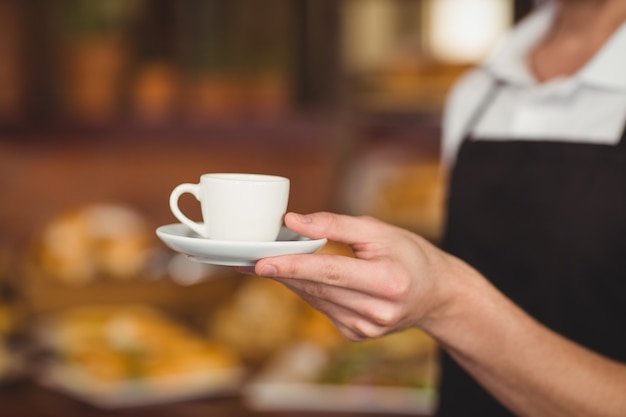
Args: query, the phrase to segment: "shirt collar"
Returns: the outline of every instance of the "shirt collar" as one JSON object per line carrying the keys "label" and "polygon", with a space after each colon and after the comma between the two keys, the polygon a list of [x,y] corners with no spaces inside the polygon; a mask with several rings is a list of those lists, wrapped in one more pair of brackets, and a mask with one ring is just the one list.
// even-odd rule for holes
{"label": "shirt collar", "polygon": [[587,65],[579,72],[578,76],[583,82],[607,88],[617,88],[626,90],[626,23],[624,23],[614,34],[605,45]]}
{"label": "shirt collar", "polygon": [[[484,64],[485,68],[497,78],[508,83],[523,85],[533,85],[538,84],[528,64],[527,56],[532,49],[547,33],[558,11],[558,4],[554,2],[548,2],[541,6],[519,23],[504,39]],[[626,26],[625,22],[586,66],[585,65],[576,75],[569,77],[569,81],[575,81],[605,88],[613,88],[626,89]],[[559,83],[565,80],[559,78]]]}

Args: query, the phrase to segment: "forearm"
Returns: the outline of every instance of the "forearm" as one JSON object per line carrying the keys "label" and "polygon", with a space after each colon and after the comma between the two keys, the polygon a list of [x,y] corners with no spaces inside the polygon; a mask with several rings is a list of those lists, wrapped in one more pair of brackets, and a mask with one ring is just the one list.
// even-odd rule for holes
{"label": "forearm", "polygon": [[260,260],[255,267],[256,273],[282,282],[331,318],[341,333],[352,340],[365,340],[414,326],[420,327],[435,337],[450,354],[499,400],[520,416],[561,417],[626,416],[626,366],[603,358],[561,337],[539,324],[505,297],[477,272],[465,263],[443,252],[419,236],[371,218],[360,218],[323,213],[300,215],[290,213],[285,218],[286,225],[297,233],[314,238],[324,237],[351,246],[354,257],[330,255],[293,255]]}
{"label": "forearm", "polygon": [[445,350],[479,382],[506,406],[521,416],[609,417],[626,415],[626,366],[604,358],[558,335],[537,322],[516,306],[474,271],[464,265],[457,265],[456,273],[465,278],[455,284],[454,301],[449,303],[424,324],[424,328],[439,340]]}

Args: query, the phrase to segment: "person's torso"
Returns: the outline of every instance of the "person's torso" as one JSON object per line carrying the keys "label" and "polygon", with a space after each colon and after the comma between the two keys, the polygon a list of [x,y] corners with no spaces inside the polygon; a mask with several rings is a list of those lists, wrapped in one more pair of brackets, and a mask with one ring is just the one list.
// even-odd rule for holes
{"label": "person's torso", "polygon": [[[621,131],[611,144],[562,139],[502,140],[498,138],[467,138],[461,145],[451,179],[444,249],[468,262],[488,278],[507,296],[551,329],[600,353],[626,362],[626,255],[626,139]],[[444,357],[440,416],[511,416],[449,358]],[[473,128],[497,99],[498,87],[494,95],[485,100],[485,107],[477,112]],[[619,122],[623,127],[626,111]]]}

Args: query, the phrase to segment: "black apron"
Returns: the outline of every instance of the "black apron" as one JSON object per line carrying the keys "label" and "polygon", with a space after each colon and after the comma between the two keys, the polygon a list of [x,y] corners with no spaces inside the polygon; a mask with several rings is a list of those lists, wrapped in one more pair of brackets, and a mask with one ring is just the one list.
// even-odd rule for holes
{"label": "black apron", "polygon": [[[444,249],[464,260],[483,274],[501,291],[531,315],[555,331],[599,353],[626,362],[626,129],[618,145],[603,145],[571,142],[474,140],[467,136],[461,145],[451,179],[446,230],[443,243]],[[512,416],[447,355],[443,354],[439,417],[481,417]],[[465,132],[470,132],[499,89],[497,82],[475,114]]]}

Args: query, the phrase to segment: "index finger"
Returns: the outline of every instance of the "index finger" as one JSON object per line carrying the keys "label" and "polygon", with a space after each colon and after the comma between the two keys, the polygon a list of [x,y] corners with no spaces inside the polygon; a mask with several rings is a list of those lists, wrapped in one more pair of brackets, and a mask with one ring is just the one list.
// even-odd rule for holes
{"label": "index finger", "polygon": [[283,278],[312,281],[322,284],[346,288],[362,292],[370,292],[371,282],[370,283],[371,268],[366,261],[346,256],[331,254],[308,254],[304,255],[287,255],[263,259],[258,261],[255,267],[255,271],[258,275],[273,278]]}

